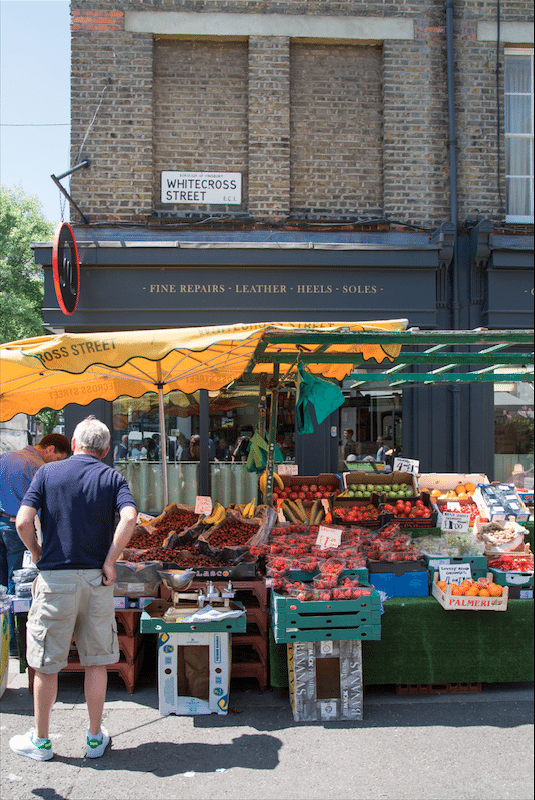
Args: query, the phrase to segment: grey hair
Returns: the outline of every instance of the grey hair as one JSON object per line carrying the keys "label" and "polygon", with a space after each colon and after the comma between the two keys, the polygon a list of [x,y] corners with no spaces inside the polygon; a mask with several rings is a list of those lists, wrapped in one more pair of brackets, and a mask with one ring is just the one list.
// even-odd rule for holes
{"label": "grey hair", "polygon": [[98,420],[93,416],[89,416],[78,424],[73,433],[73,438],[75,439],[77,448],[83,448],[102,456],[110,445],[110,432],[106,425]]}

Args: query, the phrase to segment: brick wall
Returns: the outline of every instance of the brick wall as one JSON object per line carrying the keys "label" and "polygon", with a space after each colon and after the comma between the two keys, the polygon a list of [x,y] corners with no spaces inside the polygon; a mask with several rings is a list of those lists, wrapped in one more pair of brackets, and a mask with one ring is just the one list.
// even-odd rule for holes
{"label": "brick wall", "polygon": [[[72,162],[90,157],[91,167],[71,176],[73,198],[92,219],[144,219],[173,207],[159,202],[160,171],[166,169],[243,172],[243,202],[241,207],[180,206],[173,211],[247,211],[257,219],[280,219],[308,215],[334,219],[380,215],[431,228],[449,218],[448,134],[444,0],[401,2],[336,2],[208,0],[74,0],[72,4]],[[504,150],[502,137],[500,195],[497,183],[495,44],[477,41],[477,21],[495,21],[495,0],[455,0],[456,107],[458,139],[459,219],[481,214],[499,219],[504,198]],[[252,37],[247,41],[208,41],[159,38],[125,31],[125,13],[129,10],[317,15],[410,16],[414,23],[414,41],[385,41],[382,46],[289,41],[286,37]],[[528,0],[501,0],[502,21],[526,21],[534,15]]]}
{"label": "brick wall", "polygon": [[291,45],[291,208],[294,216],[323,215],[334,217],[353,216],[380,216],[382,212],[382,90],[381,86],[382,56],[380,47],[306,45]]}
{"label": "brick wall", "polygon": [[[153,167],[154,209],[169,212],[176,210],[177,206],[160,202],[160,172],[164,170],[215,171],[242,172],[247,178],[247,96],[248,56],[246,43],[233,42],[172,41],[163,39],[154,41],[154,158]],[[241,210],[236,206],[207,206],[196,204],[185,210],[204,211],[232,211]],[[242,210],[247,208],[247,182],[244,180]]]}

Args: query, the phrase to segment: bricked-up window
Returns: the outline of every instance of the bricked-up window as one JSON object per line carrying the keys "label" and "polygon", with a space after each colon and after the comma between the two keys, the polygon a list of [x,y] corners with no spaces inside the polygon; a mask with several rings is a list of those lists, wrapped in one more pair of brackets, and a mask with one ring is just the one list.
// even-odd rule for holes
{"label": "bricked-up window", "polygon": [[507,222],[532,223],[534,218],[533,153],[534,104],[533,85],[533,50],[521,49],[507,49],[505,53],[504,88],[505,92],[505,145],[507,201]]}

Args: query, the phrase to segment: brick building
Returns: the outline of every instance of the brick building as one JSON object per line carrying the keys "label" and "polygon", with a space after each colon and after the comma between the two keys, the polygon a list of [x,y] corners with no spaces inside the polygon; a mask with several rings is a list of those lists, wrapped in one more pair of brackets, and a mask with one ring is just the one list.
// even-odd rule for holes
{"label": "brick building", "polygon": [[[84,217],[72,210],[71,219],[81,252],[82,278],[79,308],[69,318],[61,313],[53,290],[50,246],[36,247],[36,261],[45,267],[45,322],[51,329],[80,330],[165,327],[257,319],[318,320],[408,318],[412,326],[443,329],[533,327],[533,187],[533,10],[526,0],[359,1],[241,0],[72,0],[72,166],[91,162],[71,175],[69,192]],[[403,454],[420,458],[423,469],[495,472],[492,387],[466,386],[459,390],[461,415],[471,428],[458,453],[452,452],[452,393],[448,388],[403,391]],[[380,435],[396,439],[394,410],[385,426],[368,409],[369,441]],[[362,418],[348,406],[338,423],[359,427]],[[327,459],[311,468],[333,466]]]}

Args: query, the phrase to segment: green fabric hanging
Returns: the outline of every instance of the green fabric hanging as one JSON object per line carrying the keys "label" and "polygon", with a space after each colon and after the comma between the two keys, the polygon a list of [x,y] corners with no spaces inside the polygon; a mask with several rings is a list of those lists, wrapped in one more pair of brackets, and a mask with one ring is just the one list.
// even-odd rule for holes
{"label": "green fabric hanging", "polygon": [[[268,452],[268,443],[256,430],[250,441],[248,455],[246,464],[247,471],[261,473],[266,469]],[[275,444],[274,463],[283,463],[284,459],[278,446]]]}
{"label": "green fabric hanging", "polygon": [[314,432],[314,427],[308,407],[309,402],[314,406],[318,423],[323,422],[329,415],[343,404],[345,400],[344,396],[340,388],[332,383],[312,375],[306,371],[300,362],[298,368],[296,408],[296,422],[297,432],[301,434]]}

